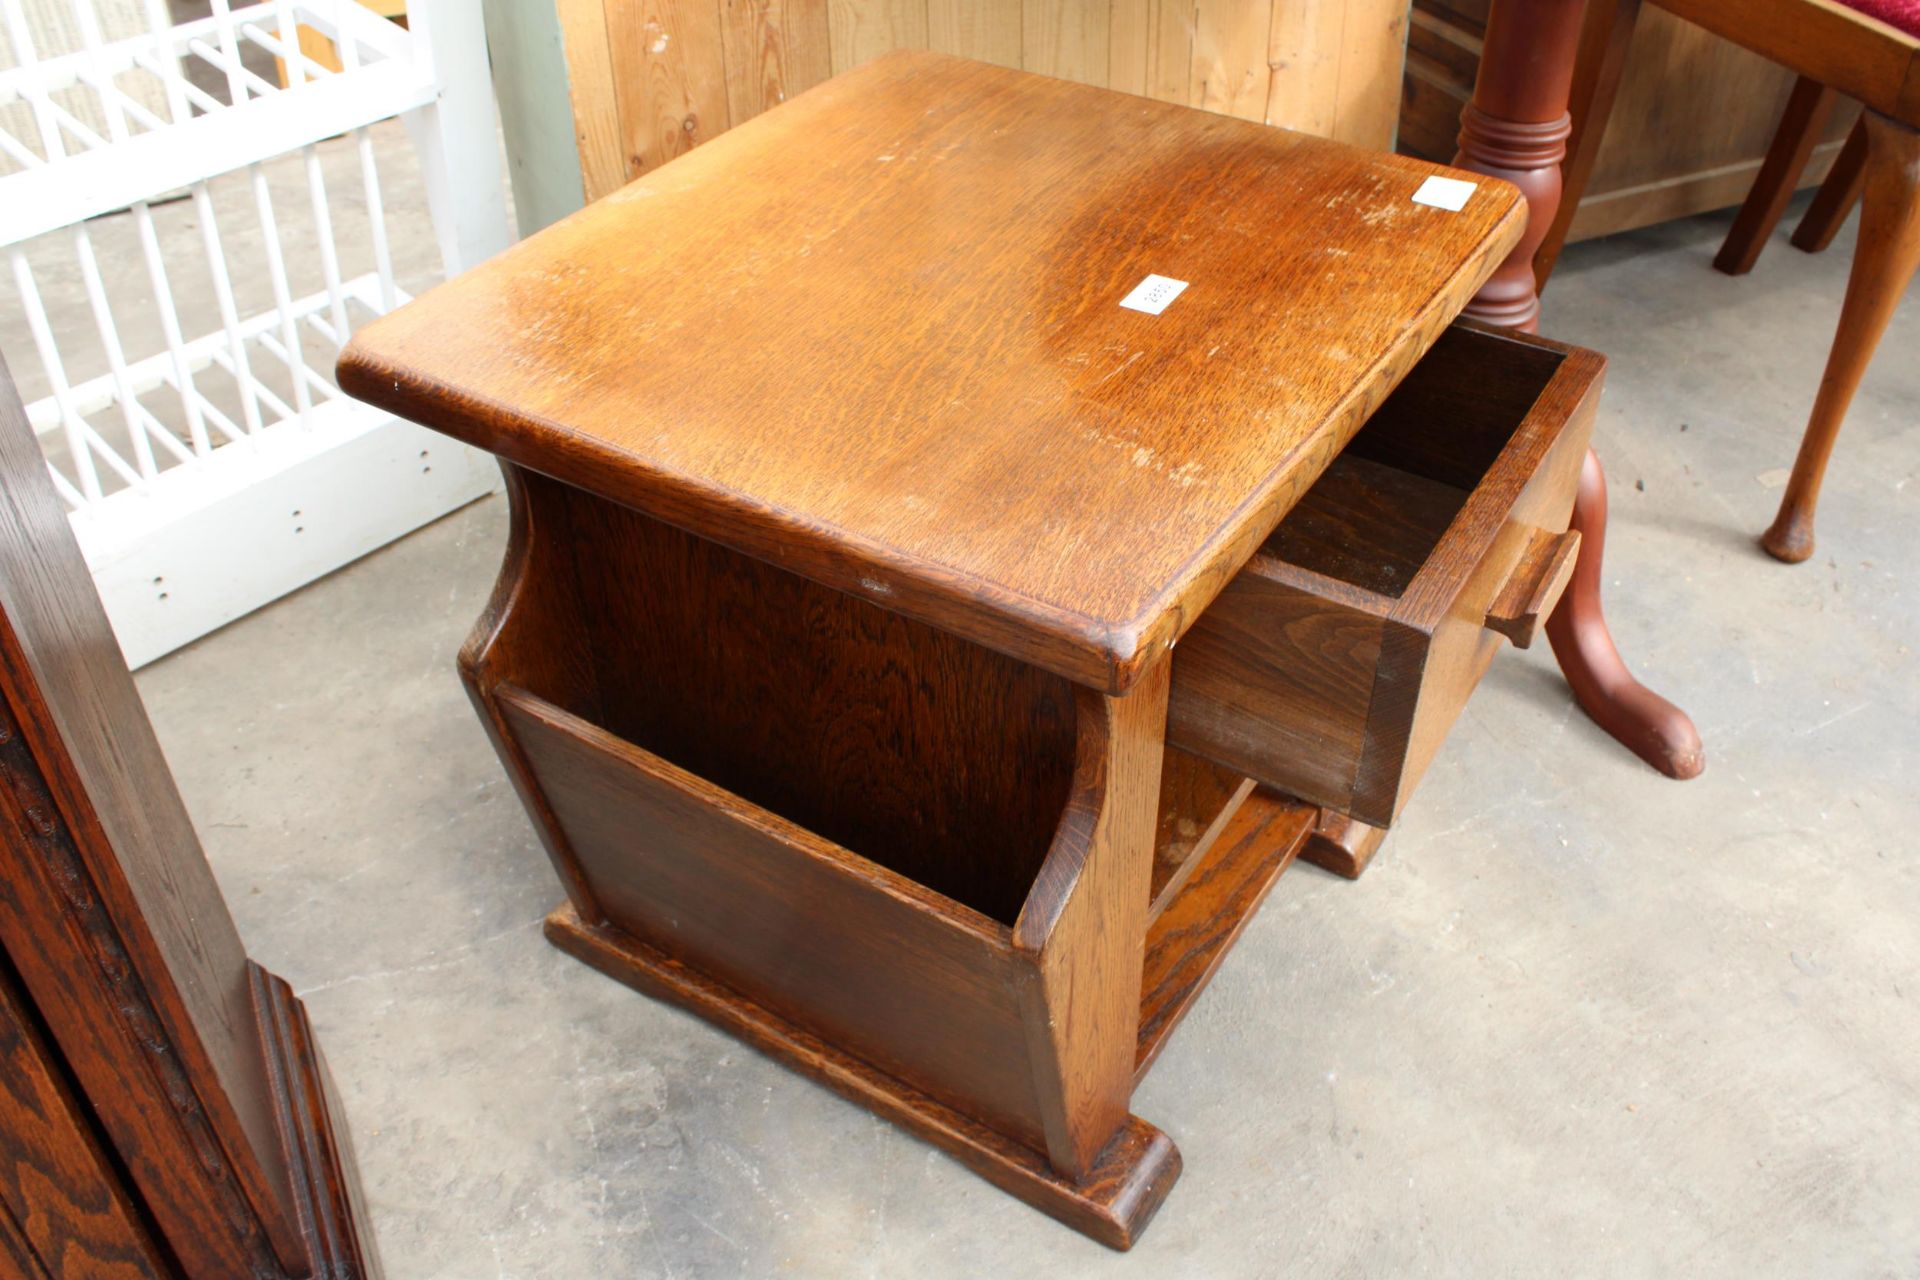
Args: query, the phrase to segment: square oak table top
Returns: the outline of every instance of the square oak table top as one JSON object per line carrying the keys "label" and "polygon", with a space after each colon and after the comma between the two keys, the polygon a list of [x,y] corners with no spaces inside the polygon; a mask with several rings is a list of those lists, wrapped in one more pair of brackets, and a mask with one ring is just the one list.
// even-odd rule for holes
{"label": "square oak table top", "polygon": [[[902,53],[866,65],[716,138],[363,329],[340,359],[340,384],[351,394],[539,471],[1093,687],[1117,693],[1190,625],[1518,239],[1525,209],[1511,185],[1481,179],[1458,213],[1410,200],[1435,166],[1141,98],[938,55]],[[1119,305],[1151,273],[1188,283],[1158,316]]]}

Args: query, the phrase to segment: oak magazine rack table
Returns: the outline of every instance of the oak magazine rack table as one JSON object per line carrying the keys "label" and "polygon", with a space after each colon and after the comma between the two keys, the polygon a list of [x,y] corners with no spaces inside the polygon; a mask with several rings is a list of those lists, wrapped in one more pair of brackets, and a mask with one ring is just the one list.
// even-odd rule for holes
{"label": "oak magazine rack table", "polygon": [[338,370],[349,393],[499,455],[508,476],[513,532],[495,595],[460,657],[462,674],[567,892],[546,928],[554,944],[624,982],[679,1003],[944,1149],[1001,1187],[1115,1248],[1134,1242],[1180,1172],[1174,1143],[1128,1110],[1131,1092],[1281,872],[1300,855],[1357,875],[1499,648],[1529,643],[1571,575],[1580,537],[1568,529],[1604,367],[1595,354],[1455,320],[1521,237],[1526,209],[1513,186],[1480,179],[1456,209],[1414,200],[1440,167],[1044,77],[934,55],[901,53],[872,62],[706,144],[362,330]]}

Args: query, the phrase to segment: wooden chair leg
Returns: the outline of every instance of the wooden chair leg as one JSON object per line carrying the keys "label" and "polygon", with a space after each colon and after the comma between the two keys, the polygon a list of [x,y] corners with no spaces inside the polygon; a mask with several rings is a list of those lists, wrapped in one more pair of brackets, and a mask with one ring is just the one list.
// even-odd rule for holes
{"label": "wooden chair leg", "polygon": [[1814,551],[1813,520],[1821,481],[1840,427],[1880,339],[1920,261],[1920,130],[1868,111],[1862,221],[1849,282],[1827,368],[1777,516],[1762,538],[1764,548],[1777,559],[1794,564],[1806,560]]}
{"label": "wooden chair leg", "polygon": [[1855,123],[1839,155],[1792,237],[1791,242],[1794,247],[1808,253],[1819,253],[1829,246],[1860,196],[1864,182],[1867,150],[1866,122],[1864,117]]}
{"label": "wooden chair leg", "polygon": [[1834,90],[1804,75],[1796,81],[1773,140],[1754,183],[1713,263],[1716,269],[1728,275],[1744,275],[1752,269],[1796,189],[1808,161],[1838,98]]}
{"label": "wooden chair leg", "polygon": [[1550,643],[1580,707],[1604,730],[1663,774],[1680,780],[1697,776],[1705,766],[1704,750],[1698,732],[1686,713],[1636,680],[1621,659],[1604,618],[1601,601],[1601,574],[1607,516],[1607,496],[1603,469],[1596,454],[1589,449],[1583,469],[1571,526],[1581,534],[1580,554],[1571,581],[1546,627]]}
{"label": "wooden chair leg", "polygon": [[1625,59],[1641,8],[1641,0],[1591,0],[1586,16],[1569,102],[1572,130],[1562,171],[1562,195],[1552,222],[1533,259],[1536,291],[1543,290],[1552,272],[1592,172],[1623,75]]}

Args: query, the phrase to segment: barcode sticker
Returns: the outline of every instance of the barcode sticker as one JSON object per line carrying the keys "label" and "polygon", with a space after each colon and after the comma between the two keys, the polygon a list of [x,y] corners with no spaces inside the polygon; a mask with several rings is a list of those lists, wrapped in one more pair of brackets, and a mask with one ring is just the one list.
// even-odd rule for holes
{"label": "barcode sticker", "polygon": [[1188,287],[1186,282],[1154,274],[1150,274],[1120,302],[1121,307],[1152,315],[1159,315]]}
{"label": "barcode sticker", "polygon": [[1415,203],[1455,212],[1462,210],[1472,192],[1477,188],[1477,183],[1435,175],[1427,177],[1410,199]]}

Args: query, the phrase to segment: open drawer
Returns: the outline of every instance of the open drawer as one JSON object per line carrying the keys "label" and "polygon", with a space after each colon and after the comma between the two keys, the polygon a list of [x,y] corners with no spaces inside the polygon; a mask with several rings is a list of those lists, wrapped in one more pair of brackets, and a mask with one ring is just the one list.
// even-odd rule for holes
{"label": "open drawer", "polygon": [[1570,577],[1579,538],[1567,527],[1597,404],[1604,359],[1592,352],[1462,322],[1448,329],[1183,639],[1175,653],[1169,743],[1377,827],[1395,819],[1501,644],[1528,645]]}

